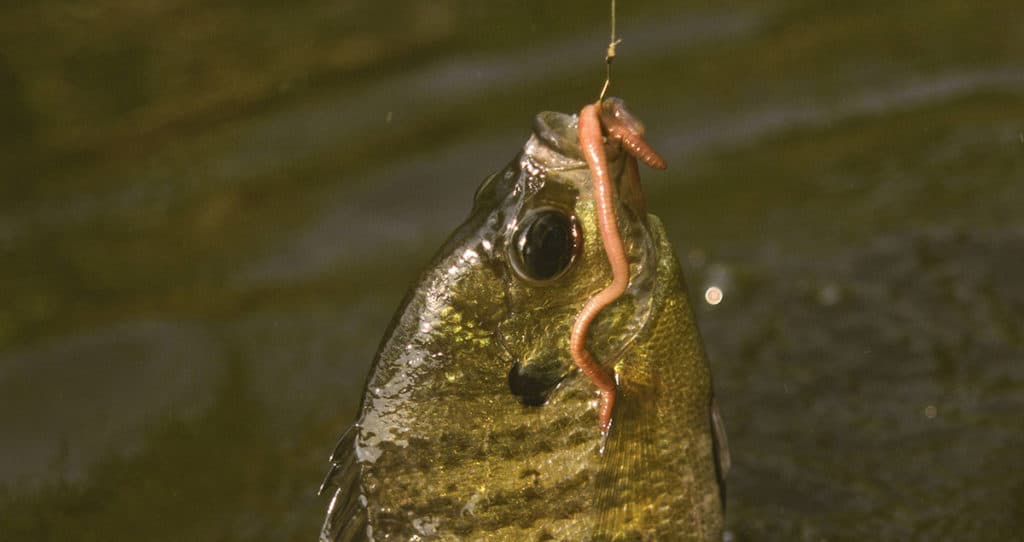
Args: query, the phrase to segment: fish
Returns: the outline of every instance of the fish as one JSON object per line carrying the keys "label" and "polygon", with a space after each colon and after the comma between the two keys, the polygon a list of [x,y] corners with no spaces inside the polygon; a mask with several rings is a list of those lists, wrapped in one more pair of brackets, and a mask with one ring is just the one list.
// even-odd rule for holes
{"label": "fish", "polygon": [[724,532],[725,480],[731,458],[714,396],[710,369],[680,266],[660,219],[648,213],[638,173],[638,160],[656,168],[665,164],[643,139],[643,126],[620,99],[609,98],[587,106],[577,115],[548,111],[536,115],[531,136],[509,164],[479,185],[468,217],[445,242],[408,293],[386,331],[368,378],[357,419],[340,437],[320,492],[332,492],[320,538],[322,542],[397,540],[552,541],[615,541],[619,540],[720,541]]}

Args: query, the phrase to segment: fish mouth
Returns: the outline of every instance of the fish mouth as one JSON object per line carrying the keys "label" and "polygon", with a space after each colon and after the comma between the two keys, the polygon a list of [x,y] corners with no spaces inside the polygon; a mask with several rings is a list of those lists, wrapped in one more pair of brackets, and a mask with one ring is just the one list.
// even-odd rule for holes
{"label": "fish mouth", "polygon": [[534,361],[524,366],[518,359],[513,362],[508,374],[508,384],[511,393],[519,398],[521,403],[528,406],[542,406],[547,402],[552,392],[556,390],[568,373],[565,369],[565,363]]}
{"label": "fish mouth", "polygon": [[[577,115],[570,115],[559,112],[545,111],[536,115],[533,122],[533,135],[544,150],[538,149],[536,145],[527,144],[527,153],[550,170],[557,170],[588,169],[578,134],[579,119]],[[620,143],[610,140],[605,143],[605,150],[609,163],[618,162],[623,155]]]}
{"label": "fish mouth", "polygon": [[544,111],[535,116],[533,128],[534,133],[543,143],[563,156],[582,162],[584,161],[584,156],[580,145],[578,133],[578,120],[576,116],[558,112]]}

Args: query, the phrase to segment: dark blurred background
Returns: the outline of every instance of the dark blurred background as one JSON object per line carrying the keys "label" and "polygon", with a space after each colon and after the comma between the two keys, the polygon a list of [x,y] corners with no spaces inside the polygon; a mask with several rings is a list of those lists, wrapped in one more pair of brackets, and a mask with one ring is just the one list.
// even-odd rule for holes
{"label": "dark blurred background", "polygon": [[[604,2],[478,1],[60,1],[6,4],[0,33],[0,541],[138,540],[313,541],[327,502],[314,496],[336,437],[353,418],[364,376],[389,318],[421,265],[465,215],[477,183],[514,157],[539,110],[575,111],[601,88],[609,9]],[[728,522],[734,540],[1024,540],[1024,216],[1024,21],[1018,1],[698,2],[620,2],[621,38],[611,94],[623,96],[648,126],[648,139],[669,160],[669,171],[644,173],[653,212],[662,217],[689,274],[733,451]],[[713,285],[725,291],[721,305],[708,305],[702,293]]]}

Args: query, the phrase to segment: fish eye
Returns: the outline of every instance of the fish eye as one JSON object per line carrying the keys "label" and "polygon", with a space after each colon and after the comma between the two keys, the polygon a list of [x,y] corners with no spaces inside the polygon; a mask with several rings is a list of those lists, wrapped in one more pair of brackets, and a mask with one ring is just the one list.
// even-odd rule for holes
{"label": "fish eye", "polygon": [[510,259],[514,272],[526,281],[538,284],[548,283],[562,276],[570,267],[578,251],[580,238],[578,222],[574,217],[559,209],[551,208],[541,208],[531,212],[522,219],[513,234],[510,249]]}

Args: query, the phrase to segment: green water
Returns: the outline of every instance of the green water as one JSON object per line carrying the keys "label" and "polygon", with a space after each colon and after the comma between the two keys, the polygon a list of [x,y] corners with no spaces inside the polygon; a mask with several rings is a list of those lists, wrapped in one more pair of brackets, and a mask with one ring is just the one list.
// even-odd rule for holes
{"label": "green water", "polygon": [[[575,111],[600,89],[607,13],[600,2],[243,2],[93,2],[8,6],[0,23],[0,512],[0,540],[314,540],[327,502],[314,495],[336,437],[352,419],[368,365],[389,317],[422,263],[464,216],[477,183],[518,151],[538,110]],[[612,93],[624,97],[648,126],[648,139],[670,162],[667,173],[644,173],[652,212],[661,216],[681,255],[697,300],[710,285],[723,288],[724,302],[698,308],[733,453],[727,521],[734,540],[1020,540],[1024,538],[1024,330],[1024,22],[1016,2],[718,3],[620,3],[620,48]]]}

